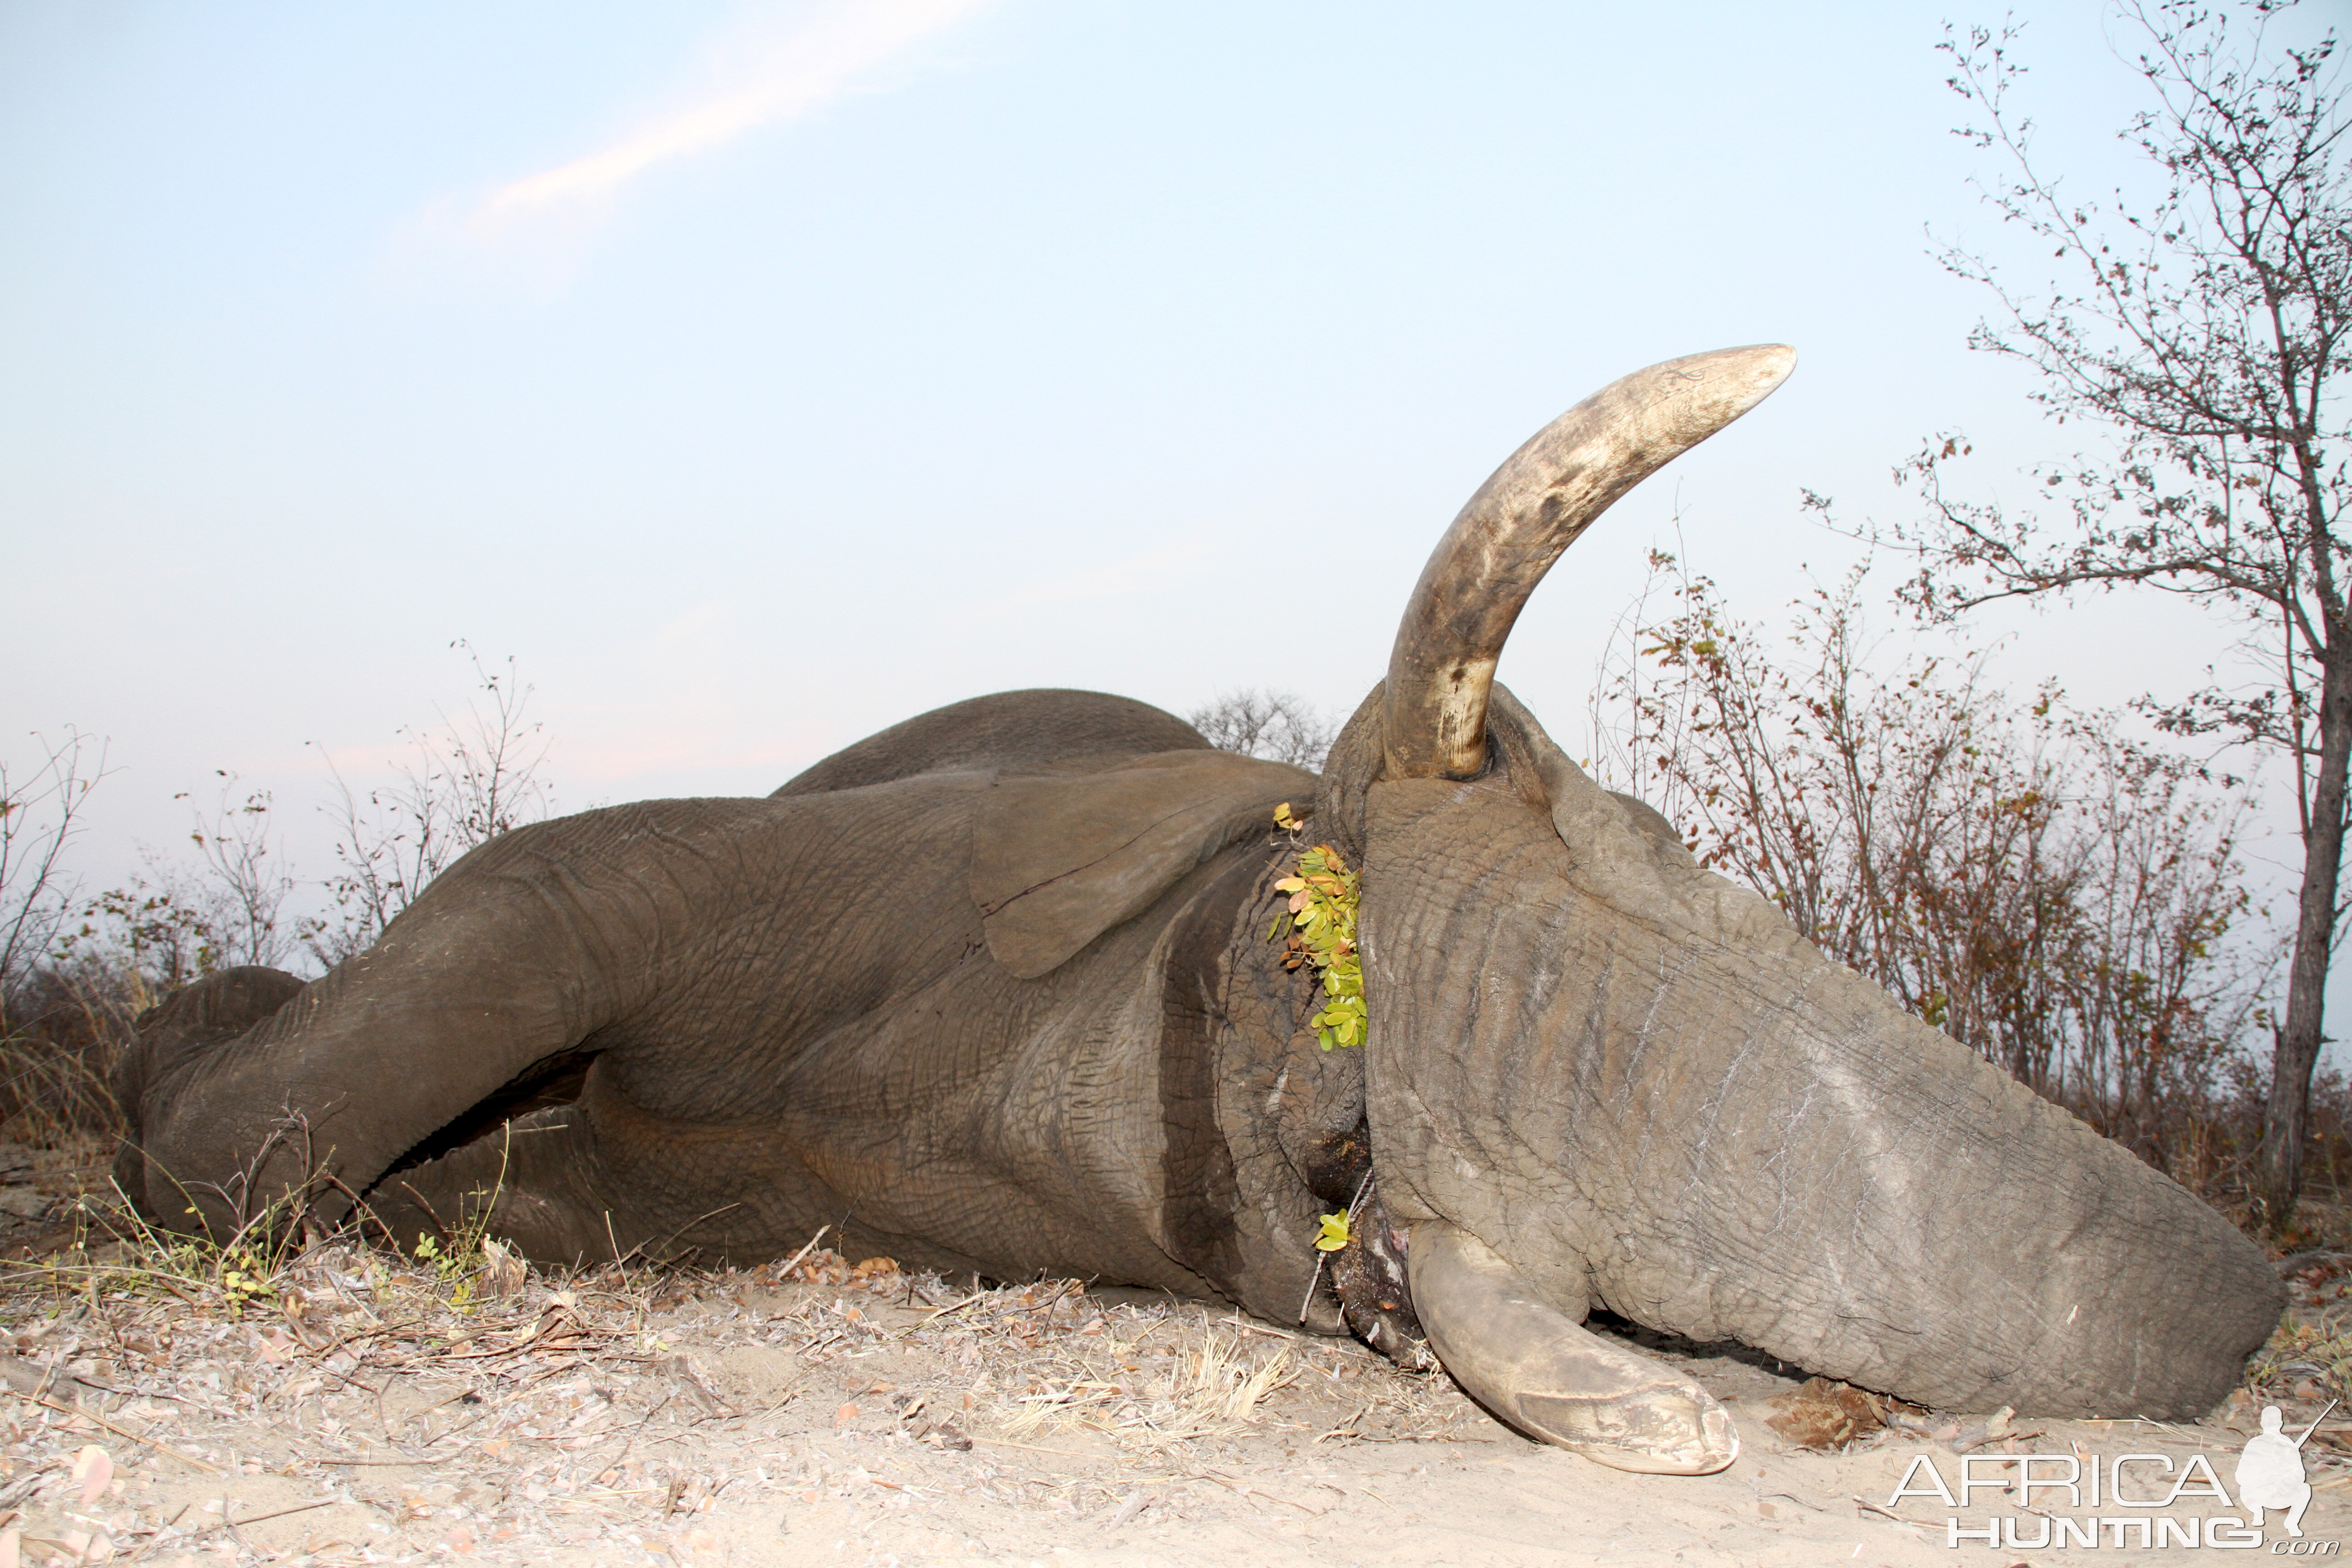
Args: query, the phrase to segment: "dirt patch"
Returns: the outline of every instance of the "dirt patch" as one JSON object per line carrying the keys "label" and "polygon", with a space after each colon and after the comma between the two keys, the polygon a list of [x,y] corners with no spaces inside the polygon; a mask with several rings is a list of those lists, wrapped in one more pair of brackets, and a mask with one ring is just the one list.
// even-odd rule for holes
{"label": "dirt patch", "polygon": [[[2337,1330],[2352,1310],[2338,1259],[2303,1269],[2294,1316],[2255,1368],[2256,1385],[2196,1427],[2126,1421],[1988,1424],[1984,1413],[1928,1413],[1823,1452],[1797,1447],[1771,1426],[1776,1410],[1840,1399],[1750,1352],[1647,1342],[1726,1399],[1747,1446],[1730,1470],[1707,1478],[1632,1477],[1517,1437],[1443,1379],[1406,1376],[1351,1342],[1313,1339],[1205,1305],[1052,1280],[988,1290],[813,1249],[792,1271],[613,1268],[557,1279],[484,1259],[406,1261],[350,1245],[319,1245],[237,1286],[172,1271],[88,1233],[16,1268],[0,1302],[0,1506],[23,1562],[651,1563],[2064,1563],[2105,1560],[2077,1548],[1953,1556],[1947,1519],[1972,1531],[2005,1517],[2028,1549],[2047,1516],[2181,1519],[2213,1511],[2198,1495],[2139,1515],[2040,1490],[2022,1507],[1984,1483],[2014,1480],[2021,1456],[2139,1456],[2134,1487],[2159,1490],[2200,1454],[2234,1492],[2233,1461],[2270,1399],[2298,1434],[2338,1387]],[[2351,1536],[2352,1425],[2338,1409],[2306,1444],[2311,1542]],[[1978,1487],[1965,1508],[1927,1496],[1916,1460],[1957,1487],[1967,1442]],[[62,1182],[42,1211],[51,1222],[72,1203]],[[2287,1542],[2273,1512],[2265,1544]]]}

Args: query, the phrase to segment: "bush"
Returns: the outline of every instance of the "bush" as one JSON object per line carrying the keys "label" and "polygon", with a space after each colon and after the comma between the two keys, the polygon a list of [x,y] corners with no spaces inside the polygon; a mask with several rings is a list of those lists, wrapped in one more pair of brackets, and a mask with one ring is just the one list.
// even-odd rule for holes
{"label": "bush", "polygon": [[[213,805],[194,807],[188,848],[173,857],[142,849],[142,870],[126,884],[89,896],[68,871],[66,852],[88,793],[104,775],[104,747],[71,731],[62,744],[41,743],[41,760],[20,785],[0,765],[0,1139],[37,1144],[121,1129],[106,1081],[140,1015],[180,987],[224,967],[253,963],[319,973],[367,947],[445,867],[475,846],[550,811],[553,793],[541,775],[548,748],[541,727],[525,716],[530,689],[517,682],[512,660],[495,672],[468,652],[482,700],[435,731],[404,731],[411,753],[388,782],[361,793],[334,774],[335,873],[313,885],[296,876],[282,850],[269,791],[242,790],[236,775],[221,771]],[[305,886],[323,894],[318,913],[296,913]]]}
{"label": "bush", "polygon": [[1652,586],[1612,652],[1594,711],[1598,773],[1664,811],[1702,861],[1751,885],[1819,947],[1886,987],[1903,1005],[2196,1188],[2235,1191],[2257,1135],[2269,946],[2242,940],[2254,911],[2238,853],[2256,798],[2250,784],[2126,734],[2116,714],[2072,710],[2053,682],[2021,705],[1984,683],[1980,659],[1909,657],[1874,675],[1860,610],[1863,571],[1797,606],[1784,652],[1727,612],[1714,583],[1654,552]]}

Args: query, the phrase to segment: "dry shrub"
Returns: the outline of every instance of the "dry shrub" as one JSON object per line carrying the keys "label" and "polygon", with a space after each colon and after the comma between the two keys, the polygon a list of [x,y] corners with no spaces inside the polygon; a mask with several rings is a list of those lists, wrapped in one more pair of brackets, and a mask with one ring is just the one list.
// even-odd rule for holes
{"label": "dry shrub", "polygon": [[2021,705],[1984,683],[1977,659],[1884,658],[1864,633],[1861,570],[1797,606],[1782,646],[1728,613],[1713,582],[1654,552],[1652,585],[1667,607],[1637,604],[1610,658],[1593,714],[1598,775],[1658,807],[1703,862],[1752,886],[1822,951],[1885,986],[1899,1004],[2199,1191],[2224,1200],[2241,1193],[2259,1127],[2273,945],[2246,939],[2252,911],[2239,847],[2255,800],[2250,784],[2126,735],[2115,714],[2071,710],[2053,686]]}
{"label": "dry shrub", "polygon": [[1008,1437],[1055,1428],[1088,1427],[1150,1447],[1228,1433],[1256,1419],[1259,1407],[1272,1392],[1296,1377],[1286,1348],[1258,1357],[1240,1334],[1220,1335],[1212,1328],[1195,1346],[1179,1349],[1170,1368],[1143,1376],[1119,1359],[1141,1343],[1106,1331],[1104,1343],[1078,1362],[1083,1370],[1102,1373],[1100,1377],[1070,1377],[1051,1373],[1033,1379],[1036,1391],[1015,1396],[1016,1412],[1001,1428]]}

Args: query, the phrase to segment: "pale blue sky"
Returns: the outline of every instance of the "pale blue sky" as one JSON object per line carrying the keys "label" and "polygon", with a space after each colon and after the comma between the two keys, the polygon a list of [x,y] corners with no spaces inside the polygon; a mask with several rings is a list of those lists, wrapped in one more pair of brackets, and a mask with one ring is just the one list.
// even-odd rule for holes
{"label": "pale blue sky", "polygon": [[[324,831],[309,822],[325,750],[360,776],[467,684],[451,639],[519,658],[551,733],[562,801],[760,792],[870,730],[956,698],[1022,685],[1085,685],[1183,709],[1235,685],[1285,686],[1344,712],[1381,674],[1398,610],[1438,531],[1496,461],[1567,405],[1629,369],[1696,349],[1783,339],[1804,355],[1793,382],[1748,419],[1640,490],[1578,547],[1525,615],[1501,673],[1573,749],[1597,647],[1678,504],[1687,553],[1759,616],[1853,554],[1798,512],[1800,485],[1835,494],[1850,516],[1901,514],[1885,473],[1929,431],[1965,426],[2008,466],[2064,448],[2022,404],[2023,379],[1962,347],[1985,302],[1930,259],[1925,230],[2006,244],[1974,199],[1936,43],[1946,10],[1911,4],[1348,5],[873,0],[862,5],[91,5],[0,4],[0,510],[11,590],[0,745],[73,723],[113,744],[80,860],[100,878],[184,827],[173,796],[226,767],[277,791],[299,856],[322,872]],[[2092,701],[2189,686],[2228,630],[2137,600],[2004,622],[2013,686],[2054,674]],[[2025,44],[2048,151],[2089,192],[2136,174],[2110,134],[2140,101],[2091,4],[2036,6]]]}

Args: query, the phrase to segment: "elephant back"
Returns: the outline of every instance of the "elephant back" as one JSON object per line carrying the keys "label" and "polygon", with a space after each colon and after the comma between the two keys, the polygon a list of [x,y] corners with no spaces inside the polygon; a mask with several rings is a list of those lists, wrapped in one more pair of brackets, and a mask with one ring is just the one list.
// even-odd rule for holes
{"label": "elephant back", "polygon": [[950,705],[903,721],[826,757],[781,786],[771,798],[835,792],[940,771],[999,769],[1211,747],[1196,730],[1166,712],[1134,700],[1083,690],[1043,689],[993,694]]}

